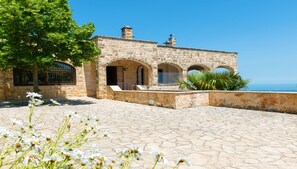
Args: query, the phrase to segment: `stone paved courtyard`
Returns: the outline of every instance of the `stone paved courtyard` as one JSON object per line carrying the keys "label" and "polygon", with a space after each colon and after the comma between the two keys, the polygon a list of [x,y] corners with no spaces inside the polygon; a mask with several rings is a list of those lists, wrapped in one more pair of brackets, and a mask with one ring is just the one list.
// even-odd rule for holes
{"label": "stone paved courtyard", "polygon": [[[204,168],[208,169],[219,168],[245,168],[282,169],[284,168],[293,169],[297,168],[297,115],[227,108],[207,107],[203,107],[187,109],[171,109],[107,100],[99,100],[88,98],[83,98],[84,101],[75,99],[64,101],[64,105],[55,107],[43,106],[36,108],[36,119],[44,125],[40,127],[44,132],[53,131],[62,120],[62,114],[68,110],[76,111],[85,116],[95,116],[100,117],[102,124],[102,128],[111,134],[111,140],[106,139],[92,142],[87,145],[90,146],[96,143],[101,150],[108,156],[115,156],[115,152],[123,147],[133,145],[142,147],[146,151],[150,151],[156,149],[162,150],[171,162],[170,165],[179,157],[183,157],[187,159],[192,163],[191,168],[196,169]],[[10,126],[9,118],[25,119],[28,108],[24,106],[20,106],[16,105],[9,108],[0,108],[0,118],[1,126]],[[142,165],[136,168],[150,168],[153,159],[150,155],[144,155],[145,159]],[[5,107],[4,101],[0,106]],[[183,168],[190,168],[185,165]]]}

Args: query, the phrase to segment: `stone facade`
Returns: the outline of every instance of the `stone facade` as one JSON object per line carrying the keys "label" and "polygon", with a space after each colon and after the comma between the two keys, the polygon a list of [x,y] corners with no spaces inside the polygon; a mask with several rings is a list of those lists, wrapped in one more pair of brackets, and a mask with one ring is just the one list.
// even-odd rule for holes
{"label": "stone facade", "polygon": [[[147,86],[147,89],[161,89],[166,90],[177,89],[177,87],[172,84],[160,84],[160,71],[164,71],[161,78],[166,81],[166,79],[174,79],[169,76],[175,76],[176,80],[179,78],[186,78],[188,70],[191,66],[199,66],[207,70],[214,71],[217,67],[222,67],[232,71],[237,71],[237,52],[231,52],[208,50],[188,48],[176,47],[171,44],[166,46],[158,45],[157,42],[134,40],[129,32],[129,37],[118,38],[102,36],[97,36],[92,39],[101,50],[102,54],[97,59],[97,67],[98,81],[96,93],[97,98],[107,98],[107,66],[115,66],[122,69],[118,69],[116,73],[121,74],[125,73],[124,77],[126,82],[124,89],[133,89],[136,84],[137,86],[137,67],[143,66],[145,70],[143,77],[146,81],[142,85]],[[118,76],[118,85],[121,86],[122,80]],[[122,31],[131,31],[131,28],[127,29],[124,27]],[[173,39],[175,43],[175,38],[171,36],[168,40]],[[176,70],[165,70],[172,68],[172,67]],[[127,33],[122,32],[122,35],[127,35]],[[163,67],[167,64],[167,68]]]}
{"label": "stone facade", "polygon": [[[175,82],[180,78],[186,78],[190,66],[199,66],[206,70],[214,71],[218,67],[223,67],[236,72],[237,70],[237,53],[220,51],[175,47],[176,39],[172,34],[164,47],[156,42],[138,40],[134,40],[133,32],[131,27],[125,26],[122,30],[122,38],[109,37],[101,36],[97,36],[91,39],[101,50],[101,54],[96,60],[86,64],[82,67],[76,67],[76,85],[62,85],[40,86],[41,92],[45,97],[51,98],[73,96],[90,96],[98,98],[107,98],[107,89],[108,83],[114,83],[125,90],[132,90],[136,89],[136,85],[142,85],[149,90],[177,90]],[[12,71],[9,71],[0,73],[0,100],[20,99],[25,97],[25,92],[33,90],[31,86],[14,86]]]}

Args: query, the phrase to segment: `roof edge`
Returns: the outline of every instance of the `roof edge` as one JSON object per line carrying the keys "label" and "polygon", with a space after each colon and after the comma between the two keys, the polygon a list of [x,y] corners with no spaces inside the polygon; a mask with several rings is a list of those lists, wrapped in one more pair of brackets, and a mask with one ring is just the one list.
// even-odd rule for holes
{"label": "roof edge", "polygon": [[[166,48],[178,49],[191,50],[199,51],[212,52],[216,52],[225,53],[236,54],[237,56],[238,52],[234,52],[224,51],[216,50],[204,49],[194,48],[180,47],[176,47],[161,45],[157,45],[157,47]],[[93,37],[89,40],[93,40],[97,38],[111,39],[118,40],[126,41],[137,42],[147,43],[158,44],[158,42],[143,40],[127,39],[117,37],[107,36],[105,36],[97,35]]]}
{"label": "roof edge", "polygon": [[97,38],[99,38],[112,39],[119,40],[128,41],[137,42],[150,43],[157,44],[157,42],[144,40],[140,40],[130,39],[126,39],[117,37],[105,36],[97,35],[92,38],[90,39],[93,40]]}
{"label": "roof edge", "polygon": [[214,52],[227,53],[238,54],[238,52],[233,52],[223,51],[217,50],[203,49],[194,48],[180,47],[175,47],[169,46],[159,45],[156,47],[168,48],[177,49],[192,50],[199,51]]}

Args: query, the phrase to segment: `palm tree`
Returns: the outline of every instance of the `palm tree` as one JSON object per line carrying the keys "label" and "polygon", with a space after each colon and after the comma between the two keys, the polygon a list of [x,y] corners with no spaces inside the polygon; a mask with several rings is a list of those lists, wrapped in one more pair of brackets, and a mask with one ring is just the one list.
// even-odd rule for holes
{"label": "palm tree", "polygon": [[247,84],[251,81],[242,79],[242,77],[237,73],[227,71],[225,72],[210,72],[206,71],[204,72],[198,73],[194,73],[187,75],[187,80],[180,80],[178,81],[180,89],[199,90],[234,90],[247,89]]}

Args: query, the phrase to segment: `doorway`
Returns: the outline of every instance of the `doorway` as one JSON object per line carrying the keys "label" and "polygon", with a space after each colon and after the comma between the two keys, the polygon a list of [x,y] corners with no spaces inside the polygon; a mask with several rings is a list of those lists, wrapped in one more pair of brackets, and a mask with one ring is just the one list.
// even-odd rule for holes
{"label": "doorway", "polygon": [[107,66],[106,69],[107,81],[107,85],[117,85],[117,67],[115,66]]}
{"label": "doorway", "polygon": [[144,85],[144,68],[141,64],[137,69],[137,85]]}

